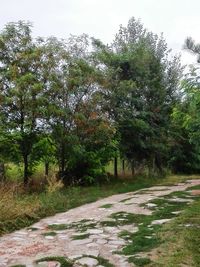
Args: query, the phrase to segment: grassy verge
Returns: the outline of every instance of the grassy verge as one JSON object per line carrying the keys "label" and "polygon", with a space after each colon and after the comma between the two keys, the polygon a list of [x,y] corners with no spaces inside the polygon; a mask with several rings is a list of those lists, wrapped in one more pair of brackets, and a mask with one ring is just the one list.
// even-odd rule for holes
{"label": "grassy verge", "polygon": [[[149,266],[154,267],[166,267],[185,266],[196,267],[200,266],[200,229],[200,197],[196,197],[196,201],[191,204],[174,220],[164,226],[160,232],[159,236],[162,242],[161,246],[151,253],[151,257],[153,261]],[[199,185],[197,188],[194,187],[193,189],[198,189]]]}
{"label": "grassy verge", "polygon": [[36,222],[42,218],[53,215],[59,212],[63,212],[76,207],[114,194],[134,191],[154,185],[159,184],[166,185],[168,184],[181,182],[189,178],[196,178],[198,177],[178,176],[169,177],[164,179],[146,179],[142,177],[131,179],[115,180],[102,185],[86,187],[74,187],[64,188],[60,190],[43,192],[31,194],[25,192],[19,188],[2,186],[0,188],[0,193],[1,197],[0,202],[0,235],[11,232],[18,229],[29,226],[33,223]]}

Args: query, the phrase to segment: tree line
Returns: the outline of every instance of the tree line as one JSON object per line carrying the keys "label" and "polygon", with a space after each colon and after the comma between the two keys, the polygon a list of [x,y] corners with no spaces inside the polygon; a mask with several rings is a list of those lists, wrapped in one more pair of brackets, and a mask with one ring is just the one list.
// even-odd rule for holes
{"label": "tree line", "polygon": [[[46,38],[32,38],[32,24],[22,21],[7,24],[0,33],[0,162],[24,163],[24,184],[28,183],[36,165],[40,162],[45,163],[45,174],[48,175],[49,165],[55,162],[59,167],[58,176],[66,183],[90,184],[107,178],[105,167],[114,157],[116,166],[118,157],[125,159],[134,173],[137,169],[148,170],[149,175],[164,175],[165,170],[169,169],[175,172],[194,173],[200,171],[199,136],[199,104],[200,100],[198,74],[197,69],[192,69],[187,77],[183,77],[183,68],[180,63],[180,58],[172,55],[163,36],[159,36],[147,30],[140,21],[131,18],[126,27],[120,26],[119,30],[111,44],[105,44],[98,39],[91,38],[85,34],[78,36],[71,35],[67,40],[61,40],[54,37]],[[190,38],[186,40],[186,48],[198,54],[199,46]],[[117,175],[117,167],[114,174]]]}

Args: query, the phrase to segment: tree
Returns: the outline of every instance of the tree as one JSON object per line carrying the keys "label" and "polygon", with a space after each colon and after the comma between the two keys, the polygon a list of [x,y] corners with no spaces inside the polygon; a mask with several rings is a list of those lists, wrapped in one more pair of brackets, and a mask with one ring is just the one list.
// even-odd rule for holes
{"label": "tree", "polygon": [[24,184],[28,184],[28,178],[31,172],[30,163],[30,155],[34,144],[37,140],[37,134],[39,130],[39,117],[40,119],[39,111],[41,103],[40,95],[42,89],[42,85],[39,78],[40,56],[40,52],[31,37],[31,25],[22,21],[18,21],[20,22],[7,24],[0,35],[0,96],[2,103],[0,110],[3,117],[2,122],[7,128],[5,132],[8,133],[13,143],[17,144],[20,156],[23,160],[24,166]]}
{"label": "tree", "polygon": [[170,119],[170,115],[173,106],[179,97],[177,92],[179,80],[181,73],[179,58],[175,57],[171,60],[168,59],[168,52],[166,43],[162,36],[160,37],[146,30],[140,22],[132,18],[126,27],[121,26],[119,32],[111,46],[105,46],[98,40],[94,40],[94,44],[96,48],[96,56],[99,61],[99,67],[102,71],[102,75],[104,79],[103,85],[104,89],[103,93],[105,102],[105,108],[114,122],[117,129],[120,135],[120,149],[131,164],[133,169],[135,165],[145,161],[149,168],[150,173],[156,169],[162,172],[162,165],[167,149],[168,127]]}

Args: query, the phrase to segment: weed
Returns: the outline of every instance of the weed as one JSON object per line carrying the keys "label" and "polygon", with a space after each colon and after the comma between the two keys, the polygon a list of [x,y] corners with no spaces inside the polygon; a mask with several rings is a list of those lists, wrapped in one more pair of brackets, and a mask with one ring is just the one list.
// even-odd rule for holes
{"label": "weed", "polygon": [[64,187],[64,185],[62,181],[63,180],[58,180],[55,174],[51,176],[48,176],[47,179],[47,185],[46,187],[47,193],[51,194],[58,191],[62,188]]}

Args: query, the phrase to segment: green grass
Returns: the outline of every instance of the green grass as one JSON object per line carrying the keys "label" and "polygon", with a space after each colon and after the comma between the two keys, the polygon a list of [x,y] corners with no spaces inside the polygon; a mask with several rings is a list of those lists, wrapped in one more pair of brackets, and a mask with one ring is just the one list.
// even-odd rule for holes
{"label": "green grass", "polygon": [[122,212],[113,213],[108,217],[112,219],[113,220],[105,220],[100,222],[101,227],[102,226],[105,226],[114,227],[122,225],[127,225],[137,223],[143,222],[143,221],[146,216],[146,215],[137,214],[129,213],[121,211]]}
{"label": "green grass", "polygon": [[56,261],[60,263],[61,264],[60,267],[72,267],[73,265],[73,263],[67,259],[63,257],[57,256],[52,256],[48,257],[45,257],[38,260],[35,262],[38,263],[48,261]]}
{"label": "green grass", "polygon": [[[135,233],[129,233],[129,238],[127,232],[125,237],[127,241],[128,239],[130,243],[123,248],[121,253],[127,255],[132,255],[137,253],[149,251],[154,248],[158,246],[161,242],[159,238],[156,236],[156,232],[162,227],[159,225],[158,225],[151,227],[151,229],[146,226],[148,225],[144,225],[139,227],[139,231]],[[121,234],[122,239],[123,238],[123,234]]]}
{"label": "green grass", "polygon": [[80,240],[84,239],[89,238],[90,234],[83,234],[79,235],[73,235],[72,238],[74,240]]}
{"label": "green grass", "polygon": [[148,258],[146,258],[140,257],[142,258],[138,257],[136,257],[132,256],[134,257],[129,257],[128,261],[131,263],[134,263],[135,266],[142,266],[140,267],[145,266],[151,262],[152,261]]}
{"label": "green grass", "polygon": [[105,267],[114,267],[114,265],[109,262],[110,261],[102,257],[98,256],[96,257],[92,255],[84,255],[80,258],[85,257],[89,257],[97,260],[98,262],[98,266],[101,265]]}
{"label": "green grass", "polygon": [[154,267],[161,266],[185,266],[196,267],[200,266],[200,245],[199,247],[200,241],[200,199],[198,199],[191,204],[174,220],[164,226],[161,230],[159,235],[162,241],[162,244],[158,251],[154,253],[154,262],[150,266]]}
{"label": "green grass", "polygon": [[171,202],[171,198],[176,196],[177,197],[188,197],[188,192],[175,192],[170,194],[151,201],[151,203],[155,203],[157,205],[153,211],[151,215],[147,215],[127,214],[127,215],[122,212],[110,215],[112,218],[116,220],[119,218],[127,218],[127,222],[125,220],[124,223],[135,223],[138,227],[138,231],[136,233],[132,233],[128,231],[122,231],[118,236],[128,241],[128,244],[123,247],[122,251],[117,252],[120,254],[131,255],[128,259],[137,266],[145,266],[149,260],[145,258],[145,260],[141,259],[141,260],[134,256],[138,253],[143,253],[148,252],[158,247],[162,244],[163,240],[160,238],[159,234],[162,230],[163,226],[161,225],[151,225],[154,220],[166,219],[175,217],[176,215],[171,212],[183,210],[188,207],[187,201],[183,203],[177,202]]}
{"label": "green grass", "polygon": [[42,234],[44,236],[56,236],[58,234],[55,232],[47,232]]}
{"label": "green grass", "polygon": [[48,228],[56,231],[60,231],[68,229],[71,229],[73,227],[69,224],[50,224],[52,225],[48,225]]}
{"label": "green grass", "polygon": [[103,208],[107,209],[112,207],[114,205],[112,204],[106,204],[101,206],[98,208]]}
{"label": "green grass", "polygon": [[194,186],[187,188],[187,192],[189,190],[200,190],[200,185],[195,185],[197,186]]}
{"label": "green grass", "polygon": [[37,231],[39,229],[35,227],[29,227],[28,230],[35,231]]}
{"label": "green grass", "polygon": [[123,199],[119,202],[123,203],[129,200],[133,199],[133,197],[130,197],[128,198]]}
{"label": "green grass", "polygon": [[84,232],[88,230],[88,229],[92,229],[96,227],[97,223],[91,220],[80,220],[82,221],[75,222],[68,224],[54,224],[48,225],[48,228],[52,230],[60,231],[61,230],[74,229],[79,232]]}

